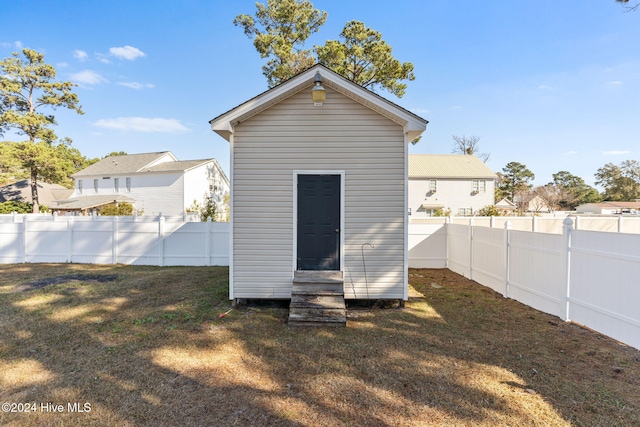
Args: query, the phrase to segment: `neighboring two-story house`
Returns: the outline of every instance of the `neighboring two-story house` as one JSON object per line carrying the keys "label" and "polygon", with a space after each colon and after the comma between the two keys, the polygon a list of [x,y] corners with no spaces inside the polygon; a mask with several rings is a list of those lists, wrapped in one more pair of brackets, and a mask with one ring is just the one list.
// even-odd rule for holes
{"label": "neighboring two-story house", "polygon": [[408,165],[408,188],[409,212],[412,219],[421,218],[450,213],[455,216],[470,216],[475,214],[484,207],[494,204],[494,193],[496,174],[479,159],[473,155],[439,154],[416,154],[409,156]]}
{"label": "neighboring two-story house", "polygon": [[51,206],[55,210],[62,212],[74,211],[89,215],[101,206],[117,202],[130,202],[136,211],[144,215],[176,215],[181,214],[191,207],[195,201],[202,206],[207,197],[211,197],[217,207],[218,217],[214,220],[224,220],[227,216],[224,200],[229,193],[229,180],[215,159],[210,159],[179,161],[170,151],[107,157],[73,175],[75,182],[75,188],[68,200],[58,200],[57,206]]}

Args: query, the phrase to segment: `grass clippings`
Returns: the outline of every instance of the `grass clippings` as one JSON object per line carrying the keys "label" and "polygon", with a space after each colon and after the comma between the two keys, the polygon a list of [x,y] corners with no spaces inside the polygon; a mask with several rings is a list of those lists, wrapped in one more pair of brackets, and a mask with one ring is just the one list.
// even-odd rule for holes
{"label": "grass clippings", "polygon": [[[288,309],[260,306],[229,310],[227,267],[155,267],[24,264],[0,266],[0,401],[38,405],[29,413],[0,412],[0,425],[17,426],[172,426],[176,425],[389,426],[640,426],[640,352],[599,334],[526,307],[447,270],[410,270],[411,296],[404,309],[350,308],[347,328],[291,328],[286,325]],[[113,282],[76,279],[57,283],[52,279],[69,275],[116,276]],[[25,289],[24,285],[46,279],[52,282],[40,289]]]}

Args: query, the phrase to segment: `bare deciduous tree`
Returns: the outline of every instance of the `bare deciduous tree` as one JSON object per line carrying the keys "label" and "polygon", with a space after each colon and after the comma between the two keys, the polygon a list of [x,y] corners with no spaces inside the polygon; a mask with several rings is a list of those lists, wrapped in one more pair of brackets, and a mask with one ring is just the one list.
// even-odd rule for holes
{"label": "bare deciduous tree", "polygon": [[479,149],[478,144],[480,137],[474,136],[467,137],[464,135],[461,137],[453,135],[454,145],[452,152],[458,154],[463,154],[474,155],[480,159],[485,163],[490,159],[490,153],[479,153],[478,150]]}
{"label": "bare deciduous tree", "polygon": [[563,187],[550,183],[548,184],[543,186],[536,187],[533,191],[544,203],[550,210],[558,210],[560,206],[560,202],[567,199],[572,196],[566,192]]}
{"label": "bare deciduous tree", "polygon": [[616,0],[616,2],[620,3],[625,10],[625,12],[628,12],[633,11],[639,8],[640,7],[640,3],[637,3],[634,5],[629,6],[629,0]]}

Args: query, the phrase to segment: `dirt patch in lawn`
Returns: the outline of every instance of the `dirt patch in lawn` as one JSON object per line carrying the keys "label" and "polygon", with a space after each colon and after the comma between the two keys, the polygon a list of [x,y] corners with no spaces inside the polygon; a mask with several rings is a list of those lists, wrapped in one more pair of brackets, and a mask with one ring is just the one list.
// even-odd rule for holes
{"label": "dirt patch in lawn", "polygon": [[[447,270],[410,270],[411,294],[405,308],[350,310],[347,328],[291,328],[286,325],[288,309],[260,306],[231,310],[227,294],[228,269],[220,267],[152,267],[24,264],[0,267],[0,402],[37,403],[36,411],[0,413],[0,425],[18,426],[63,425],[173,426],[178,425],[341,426],[551,426],[640,426],[640,352],[599,334],[526,307]],[[26,292],[13,292],[15,286],[47,278],[74,275],[118,275],[114,282],[76,281],[54,284]],[[74,403],[89,404],[90,411],[78,412]],[[47,410],[47,403],[64,406],[62,412]]]}
{"label": "dirt patch in lawn", "polygon": [[89,281],[102,283],[115,281],[118,276],[116,275],[102,275],[80,274],[69,274],[71,275],[66,275],[41,279],[18,285],[13,289],[17,292],[26,291],[37,289],[40,289],[46,286],[55,285],[72,282],[85,282]]}

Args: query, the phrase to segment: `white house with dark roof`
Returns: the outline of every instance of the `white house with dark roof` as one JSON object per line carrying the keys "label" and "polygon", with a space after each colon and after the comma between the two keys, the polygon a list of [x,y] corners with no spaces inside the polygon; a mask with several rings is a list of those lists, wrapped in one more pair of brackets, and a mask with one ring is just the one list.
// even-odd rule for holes
{"label": "white house with dark roof", "polygon": [[484,207],[494,204],[494,192],[496,175],[490,168],[474,155],[440,154],[416,154],[409,155],[408,179],[409,207],[412,220],[434,216],[439,212],[445,213],[449,212],[455,216],[470,216],[475,214]]}
{"label": "white house with dark roof", "polygon": [[223,220],[226,216],[224,199],[229,193],[229,180],[215,159],[210,159],[179,161],[170,151],[160,152],[115,156],[110,156],[74,174],[75,186],[74,191],[68,199],[59,201],[52,209],[64,212],[79,211],[85,214],[93,212],[98,207],[116,202],[125,202],[132,203],[135,209],[145,215],[180,215],[196,202],[203,205],[207,196],[211,197],[218,207],[219,217],[215,220]]}

